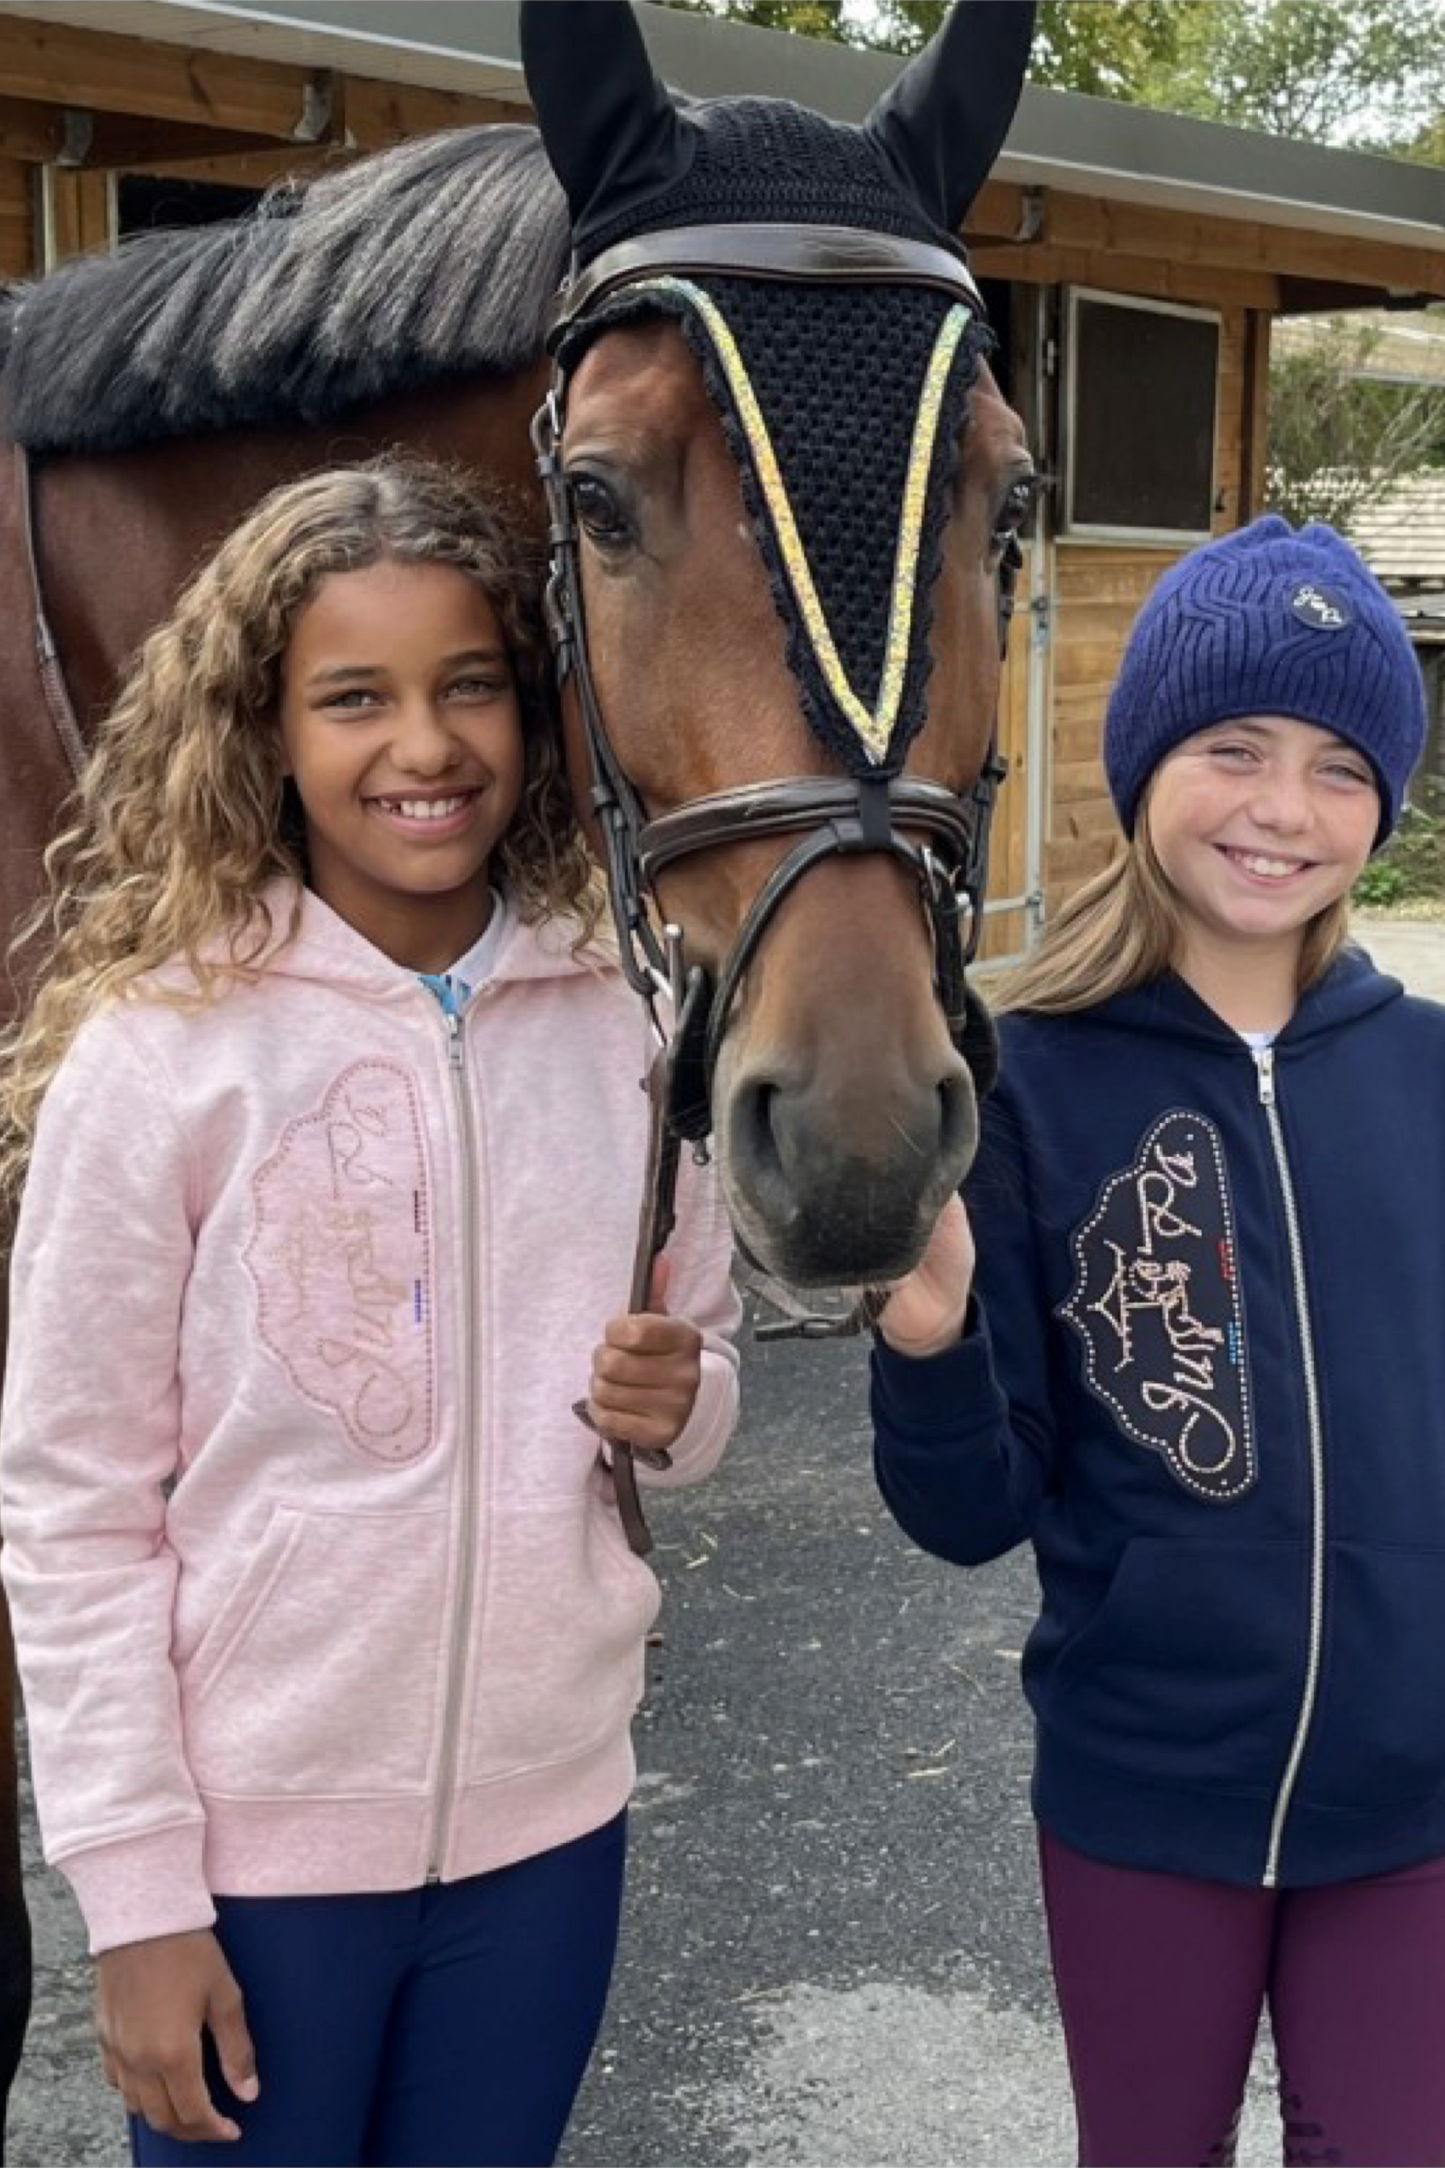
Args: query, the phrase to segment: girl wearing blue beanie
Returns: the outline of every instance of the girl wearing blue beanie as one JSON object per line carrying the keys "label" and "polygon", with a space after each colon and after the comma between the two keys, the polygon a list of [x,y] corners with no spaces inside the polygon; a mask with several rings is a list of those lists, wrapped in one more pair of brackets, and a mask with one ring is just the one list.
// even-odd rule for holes
{"label": "girl wearing blue beanie", "polygon": [[1033,1790],[1052,1954],[1079,2120],[1081,2161],[1102,2168],[1228,2161],[1259,2022],[1267,2005],[1279,2060],[1285,2160],[1445,2164],[1445,1395],[1445,1008],[1408,997],[1347,942],[1347,900],[1355,877],[1394,824],[1425,736],[1424,690],[1398,614],[1355,552],[1331,529],[1268,518],[1192,553],[1162,578],[1134,627],[1109,706],[1104,761],[1125,837],[1120,855],[1064,909],[1002,1003],[1003,1069],[968,1186],[882,1314],[872,1377],[878,1477],[891,1511],[915,1542],[964,1566],[1033,1544],[1043,1600],[1022,1666],[1037,1737]]}

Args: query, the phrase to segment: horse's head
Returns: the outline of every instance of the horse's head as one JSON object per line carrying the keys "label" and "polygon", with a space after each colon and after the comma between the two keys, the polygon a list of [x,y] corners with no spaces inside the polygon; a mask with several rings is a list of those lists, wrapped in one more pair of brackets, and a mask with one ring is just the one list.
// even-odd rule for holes
{"label": "horse's head", "polygon": [[678,110],[654,75],[626,0],[531,0],[522,13],[529,88],[573,214],[575,265],[553,341],[558,376],[538,430],[558,549],[554,601],[575,748],[592,738],[627,952],[637,981],[670,974],[684,1001],[675,1105],[688,1134],[716,1130],[728,1203],[743,1244],[779,1277],[804,1284],[880,1279],[908,1268],[972,1154],[975,1088],[991,1071],[992,1031],[962,984],[969,909],[980,902],[979,806],[968,799],[986,764],[996,704],[1006,569],[1030,480],[1022,430],[988,374],[981,306],[953,233],[1005,134],[1022,76],[1033,10],[1015,0],[968,0],[858,129],[779,101],[747,98]]}

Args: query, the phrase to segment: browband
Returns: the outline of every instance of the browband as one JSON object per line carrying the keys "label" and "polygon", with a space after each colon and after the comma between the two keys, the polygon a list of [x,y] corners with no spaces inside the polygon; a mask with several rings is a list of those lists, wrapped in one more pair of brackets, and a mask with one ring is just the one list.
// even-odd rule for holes
{"label": "browband", "polygon": [[680,227],[642,235],[607,248],[563,287],[553,307],[546,343],[551,353],[567,328],[605,294],[661,270],[678,275],[720,273],[747,278],[840,283],[891,283],[926,286],[945,291],[981,318],[986,314],[980,290],[963,260],[941,245],[831,225],[753,223]]}

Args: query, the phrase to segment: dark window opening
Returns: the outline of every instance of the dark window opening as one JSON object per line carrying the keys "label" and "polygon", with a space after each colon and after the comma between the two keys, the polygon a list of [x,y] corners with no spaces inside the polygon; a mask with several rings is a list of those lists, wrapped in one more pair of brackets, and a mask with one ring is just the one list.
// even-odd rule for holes
{"label": "dark window opening", "polygon": [[978,282],[996,347],[988,356],[989,366],[1006,400],[1014,404],[1015,364],[1013,314],[1013,286],[1007,281],[979,278]]}
{"label": "dark window opening", "polygon": [[122,174],[117,181],[117,221],[120,236],[154,229],[197,227],[236,219],[251,211],[261,192],[258,188],[156,175]]}
{"label": "dark window opening", "polygon": [[1170,304],[1153,304],[1075,289],[1068,296],[1064,532],[1187,541],[1208,536],[1212,525],[1220,325],[1214,313]]}

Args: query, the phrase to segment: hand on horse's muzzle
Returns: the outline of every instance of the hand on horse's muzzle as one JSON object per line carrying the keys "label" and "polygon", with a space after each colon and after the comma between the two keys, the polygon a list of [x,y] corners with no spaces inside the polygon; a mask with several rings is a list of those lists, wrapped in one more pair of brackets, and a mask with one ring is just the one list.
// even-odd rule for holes
{"label": "hand on horse's muzzle", "polygon": [[923,1256],[915,1270],[893,1286],[875,1321],[875,1329],[893,1351],[920,1360],[944,1352],[958,1342],[966,1322],[975,1261],[973,1234],[961,1196],[952,1197],[940,1215]]}

